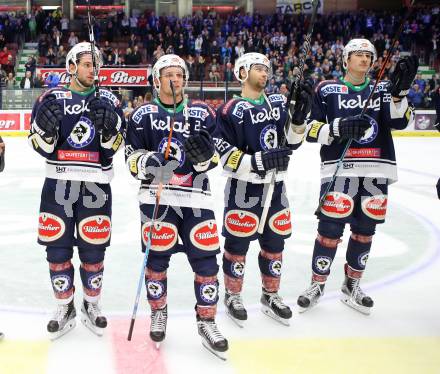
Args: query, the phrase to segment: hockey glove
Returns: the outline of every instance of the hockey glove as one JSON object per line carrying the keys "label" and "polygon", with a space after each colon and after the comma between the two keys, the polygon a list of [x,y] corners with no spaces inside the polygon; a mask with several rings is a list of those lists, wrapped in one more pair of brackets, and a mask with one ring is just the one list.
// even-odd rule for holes
{"label": "hockey glove", "polygon": [[410,56],[399,59],[397,63],[393,72],[390,77],[391,85],[391,92],[392,96],[397,98],[401,98],[405,97],[408,93],[412,83],[417,73],[417,70],[419,65],[417,56]]}
{"label": "hockey glove", "polygon": [[60,105],[57,101],[55,95],[49,94],[44,98],[36,113],[35,122],[36,126],[33,126],[33,128],[41,137],[46,138],[52,138],[57,136],[63,117],[63,113],[62,109]]}
{"label": "hockey glove", "polygon": [[313,86],[313,82],[309,80],[301,82],[295,99],[295,104],[291,103],[291,109],[292,126],[303,126],[305,121],[310,113],[312,104]]}
{"label": "hockey glove", "polygon": [[103,138],[108,139],[117,134],[119,130],[120,126],[120,122],[114,108],[108,101],[103,99],[93,98],[89,103],[88,107],[89,109],[89,117],[99,133],[102,134]]}
{"label": "hockey glove", "polygon": [[184,150],[187,157],[191,164],[195,165],[201,163],[205,162],[211,159],[214,154],[215,150],[212,138],[208,131],[201,129],[197,134],[189,137],[184,143]]}
{"label": "hockey glove", "polygon": [[358,115],[342,118],[338,118],[332,121],[330,125],[330,136],[336,139],[342,140],[346,140],[350,139],[359,140],[365,135],[366,130],[370,128],[370,123],[368,119],[363,116]]}
{"label": "hockey glove", "polygon": [[290,158],[289,156],[292,154],[292,150],[286,147],[282,148],[278,148],[270,149],[266,151],[260,151],[255,153],[251,158],[252,169],[258,173],[263,174],[267,171],[274,169],[278,172],[283,172],[287,170]]}
{"label": "hockey glove", "polygon": [[159,152],[153,152],[155,153],[146,154],[142,156],[141,165],[141,170],[145,177],[145,179],[149,180],[154,183],[158,184],[160,183],[165,184],[169,182],[173,176],[175,170],[179,165],[178,161],[174,159],[170,159],[166,160],[164,154]]}

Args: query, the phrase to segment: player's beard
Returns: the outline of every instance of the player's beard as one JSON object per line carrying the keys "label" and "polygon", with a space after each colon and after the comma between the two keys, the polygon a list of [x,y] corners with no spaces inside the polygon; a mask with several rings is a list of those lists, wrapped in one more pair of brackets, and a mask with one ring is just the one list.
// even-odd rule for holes
{"label": "player's beard", "polygon": [[76,77],[77,82],[82,86],[82,87],[87,88],[87,89],[92,87],[94,83],[93,80],[90,84],[87,80],[81,79],[77,76]]}

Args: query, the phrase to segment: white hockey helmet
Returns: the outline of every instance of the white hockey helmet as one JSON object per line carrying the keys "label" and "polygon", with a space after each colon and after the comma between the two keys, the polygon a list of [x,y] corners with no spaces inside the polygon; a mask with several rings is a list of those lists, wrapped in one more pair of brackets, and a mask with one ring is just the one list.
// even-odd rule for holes
{"label": "white hockey helmet", "polygon": [[[250,68],[251,70],[252,65],[259,64],[263,65],[267,67],[269,72],[271,71],[271,65],[269,59],[265,55],[254,52],[246,53],[236,60],[234,68],[234,74],[237,80],[242,83],[248,79],[249,73]],[[242,67],[246,72],[246,77],[241,79],[240,75],[240,71]]]}
{"label": "white hockey helmet", "polygon": [[[77,63],[82,55],[87,54],[91,54],[92,50],[91,43],[87,42],[81,42],[72,47],[68,53],[66,59],[66,71],[70,74],[69,68],[71,63],[75,65],[75,70],[73,73],[74,75],[77,71]],[[94,51],[95,59],[97,66],[98,71],[102,67],[103,63],[102,55],[98,48],[95,45]]]}
{"label": "white hockey helmet", "polygon": [[[183,71],[185,84],[184,87],[186,87],[189,77],[189,72],[185,62],[182,58],[177,55],[173,54],[167,54],[160,57],[154,65],[152,69],[153,83],[154,87],[158,92],[160,89],[160,82],[161,70],[168,67],[180,67]],[[158,82],[156,85],[156,81]]]}
{"label": "white hockey helmet", "polygon": [[358,39],[353,39],[348,42],[345,46],[343,50],[342,56],[343,60],[343,65],[344,69],[347,69],[347,65],[348,59],[351,53],[360,51],[361,52],[368,52],[372,54],[372,58],[371,67],[377,59],[377,55],[376,50],[373,44],[369,40],[360,38]]}

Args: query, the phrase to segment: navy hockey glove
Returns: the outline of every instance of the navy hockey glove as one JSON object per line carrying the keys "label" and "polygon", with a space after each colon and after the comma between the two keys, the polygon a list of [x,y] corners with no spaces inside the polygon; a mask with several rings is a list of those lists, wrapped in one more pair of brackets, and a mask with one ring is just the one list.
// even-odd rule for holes
{"label": "navy hockey glove", "polygon": [[370,128],[370,123],[368,119],[364,116],[357,115],[343,118],[338,118],[332,121],[330,125],[330,136],[336,139],[342,140],[346,140],[350,139],[359,140],[365,135],[366,130]]}
{"label": "navy hockey glove", "polygon": [[412,83],[417,73],[417,70],[419,65],[417,56],[410,56],[399,59],[397,63],[393,72],[390,77],[391,85],[391,92],[392,96],[397,98],[401,98],[405,97],[408,93]]}
{"label": "navy hockey glove", "polygon": [[300,83],[298,91],[296,96],[295,103],[291,109],[292,124],[295,126],[301,126],[303,125],[311,110],[312,105],[313,85],[313,81],[307,80],[301,83]]}
{"label": "navy hockey glove", "polygon": [[201,163],[205,162],[211,159],[214,154],[215,150],[212,137],[207,130],[201,129],[198,134],[190,136],[184,143],[184,150],[187,157],[191,164],[195,165]]}
{"label": "navy hockey glove", "polygon": [[292,150],[286,147],[282,148],[278,148],[270,149],[266,151],[260,151],[255,153],[251,158],[251,162],[253,170],[260,174],[262,174],[267,171],[274,169],[278,172],[282,172],[287,170],[290,158],[289,156],[292,154]]}
{"label": "navy hockey glove", "polygon": [[160,183],[165,184],[169,182],[173,176],[175,170],[179,165],[178,161],[174,159],[170,159],[166,160],[164,154],[159,152],[155,152],[142,156],[141,165],[141,170],[144,175],[146,179],[158,184]]}
{"label": "navy hockey glove", "polygon": [[34,131],[44,138],[51,138],[55,137],[58,133],[63,117],[63,113],[62,109],[60,105],[57,101],[55,95],[49,94],[44,98],[36,113],[35,122],[36,126],[33,126]]}
{"label": "navy hockey glove", "polygon": [[107,100],[103,99],[93,98],[89,103],[88,107],[89,109],[89,117],[99,133],[106,139],[110,139],[110,138],[118,133],[120,126],[119,120],[114,108]]}

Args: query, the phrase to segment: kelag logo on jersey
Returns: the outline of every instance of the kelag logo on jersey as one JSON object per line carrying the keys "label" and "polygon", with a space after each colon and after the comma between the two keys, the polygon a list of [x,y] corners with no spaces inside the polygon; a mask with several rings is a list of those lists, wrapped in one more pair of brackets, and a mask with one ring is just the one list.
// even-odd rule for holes
{"label": "kelag logo on jersey", "polygon": [[275,148],[277,148],[278,144],[277,139],[277,134],[276,127],[274,124],[270,124],[264,128],[263,129],[260,134],[260,144],[263,150],[267,150]]}
{"label": "kelag logo on jersey", "polygon": [[377,121],[373,118],[365,114],[363,115],[368,119],[371,126],[365,133],[364,137],[363,137],[359,140],[354,140],[359,144],[366,144],[371,142],[375,140],[378,134],[378,125]]}
{"label": "kelag logo on jersey", "polygon": [[[367,99],[363,100],[360,94],[355,97],[357,98],[342,99],[342,97],[338,95],[338,108],[341,109],[354,109],[358,108],[362,110],[365,105]],[[375,111],[379,111],[380,109],[380,97],[377,97],[377,98],[371,101],[370,102],[367,108],[369,109],[373,109]]]}
{"label": "kelag logo on jersey", "polygon": [[[183,165],[185,161],[185,155],[183,145],[181,141],[173,137],[172,139],[171,137],[170,150],[169,157],[174,159],[178,161],[179,163],[179,167]],[[158,149],[158,151],[164,154],[167,146],[168,138],[163,138],[160,143]]]}
{"label": "kelag logo on jersey", "polygon": [[266,108],[264,108],[256,113],[255,114],[250,111],[250,115],[252,124],[256,124],[261,123],[268,121],[274,120],[277,121],[279,120],[281,115],[280,113],[280,109],[279,107],[275,107],[268,111]]}
{"label": "kelag logo on jersey", "polygon": [[77,149],[85,147],[90,144],[93,140],[95,136],[95,128],[92,123],[90,119],[86,117],[81,117],[79,121],[75,124],[68,138],[67,137],[68,144],[72,147]]}

